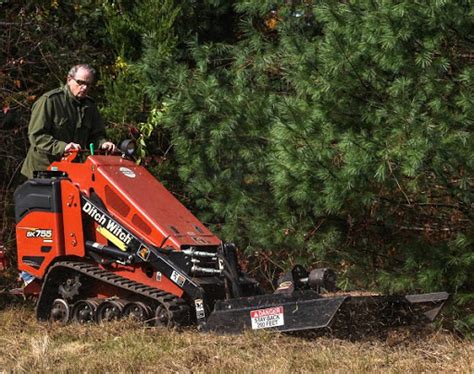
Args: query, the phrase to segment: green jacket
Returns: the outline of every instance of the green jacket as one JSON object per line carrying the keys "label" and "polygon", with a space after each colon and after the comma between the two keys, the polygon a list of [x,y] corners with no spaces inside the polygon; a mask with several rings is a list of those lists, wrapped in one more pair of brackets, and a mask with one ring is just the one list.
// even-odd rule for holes
{"label": "green jacket", "polygon": [[78,101],[72,94],[67,85],[60,88],[50,91],[39,98],[34,104],[28,130],[30,145],[29,151],[20,172],[27,177],[32,179],[34,170],[46,170],[51,163],[60,159],[64,152],[65,147],[68,143],[73,142],[80,144],[83,149],[87,149],[90,143],[94,143],[95,147],[100,147],[105,141],[105,127],[94,102],[90,96]]}

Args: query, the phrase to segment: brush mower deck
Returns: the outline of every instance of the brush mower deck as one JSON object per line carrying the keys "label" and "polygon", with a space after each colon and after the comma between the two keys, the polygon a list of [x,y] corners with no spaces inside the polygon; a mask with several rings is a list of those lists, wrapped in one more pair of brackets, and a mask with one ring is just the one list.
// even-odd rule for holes
{"label": "brush mower deck", "polygon": [[434,320],[450,295],[444,292],[417,295],[397,296],[342,296],[324,297],[313,291],[297,291],[290,295],[278,294],[250,297],[221,301],[217,302],[214,310],[204,327],[204,331],[211,331],[229,333],[237,333],[249,329],[270,329],[282,332],[321,329],[346,330],[348,336],[352,330],[368,331],[374,329],[413,325],[418,325],[428,323]]}

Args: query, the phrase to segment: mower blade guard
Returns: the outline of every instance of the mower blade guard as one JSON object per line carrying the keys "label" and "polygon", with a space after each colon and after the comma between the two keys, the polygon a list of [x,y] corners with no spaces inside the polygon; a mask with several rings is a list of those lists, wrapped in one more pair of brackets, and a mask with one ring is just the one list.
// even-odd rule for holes
{"label": "mower blade guard", "polygon": [[445,292],[437,293],[401,296],[357,296],[349,297],[340,309],[333,320],[329,330],[336,335],[348,337],[360,337],[366,335],[382,335],[388,328],[404,326],[421,326],[431,322],[435,319],[449,297],[449,294]]}
{"label": "mower blade guard", "polygon": [[449,297],[449,293],[445,292],[439,292],[435,293],[413,295],[408,295],[404,297],[409,301],[411,305],[416,306],[424,311],[421,311],[430,322],[434,321],[445,304]]}
{"label": "mower blade guard", "polygon": [[218,301],[203,330],[224,333],[237,333],[249,329],[263,329],[268,328],[283,332],[323,328],[329,325],[338,310],[347,298],[346,296],[330,298],[324,298],[312,290],[303,292],[295,292],[291,294],[274,294]]}
{"label": "mower blade guard", "polygon": [[224,333],[235,333],[251,329],[268,329],[283,332],[324,329],[330,332],[334,332],[342,336],[354,336],[362,334],[377,333],[391,327],[430,323],[435,318],[450,295],[444,292],[429,294],[401,296],[356,296],[344,295],[332,297],[322,297],[314,291],[304,291],[291,294],[277,294],[218,301],[203,330]]}

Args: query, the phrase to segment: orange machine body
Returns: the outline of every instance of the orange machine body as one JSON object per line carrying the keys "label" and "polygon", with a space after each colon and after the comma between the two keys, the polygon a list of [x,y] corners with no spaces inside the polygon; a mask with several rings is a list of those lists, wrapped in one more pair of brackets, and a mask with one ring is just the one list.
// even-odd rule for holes
{"label": "orange machine body", "polygon": [[143,167],[118,156],[89,156],[83,164],[74,163],[65,161],[53,163],[51,167],[66,172],[73,183],[82,191],[88,195],[93,191],[100,197],[114,217],[123,224],[136,230],[136,234],[144,238],[154,245],[161,245],[166,237],[165,245],[178,250],[187,246],[216,246],[220,244],[220,240],[212,233],[191,213],[157,180]]}
{"label": "orange machine body", "polygon": [[[29,181],[23,191],[24,199],[20,190],[18,200],[24,203],[24,208],[19,204],[17,215],[18,267],[40,279],[45,276],[50,265],[61,259],[86,257],[86,241],[113,247],[128,254],[131,250],[128,245],[131,235],[147,245],[176,252],[188,249],[198,250],[203,249],[216,251],[222,242],[191,213],[159,182],[144,168],[119,156],[90,156],[82,163],[74,162],[75,154],[50,165],[50,170],[65,173],[63,178],[53,178],[44,180],[36,179]],[[160,289],[178,296],[182,296],[183,290],[179,282],[173,281],[159,271],[140,264],[126,264],[108,263],[106,269],[124,277]],[[102,207],[110,219],[106,222],[105,216],[96,206]],[[39,193],[31,193],[33,187],[44,191]],[[94,205],[85,198],[95,200],[98,205]]]}

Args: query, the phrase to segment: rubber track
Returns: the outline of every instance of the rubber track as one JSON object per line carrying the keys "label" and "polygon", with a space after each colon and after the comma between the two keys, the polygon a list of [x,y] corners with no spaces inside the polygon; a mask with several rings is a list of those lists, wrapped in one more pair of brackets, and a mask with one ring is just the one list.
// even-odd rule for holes
{"label": "rubber track", "polygon": [[49,316],[49,310],[52,304],[52,297],[56,292],[48,287],[53,286],[56,282],[50,282],[50,277],[56,278],[58,270],[62,276],[65,269],[71,270],[91,278],[139,295],[152,300],[158,304],[163,304],[172,313],[171,323],[171,327],[186,326],[190,324],[190,309],[186,301],[172,294],[166,292],[120,276],[106,270],[102,269],[91,263],[70,261],[61,261],[53,265],[49,270],[44,282],[42,290],[39,299],[37,313],[38,319],[43,319],[46,314]]}

